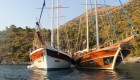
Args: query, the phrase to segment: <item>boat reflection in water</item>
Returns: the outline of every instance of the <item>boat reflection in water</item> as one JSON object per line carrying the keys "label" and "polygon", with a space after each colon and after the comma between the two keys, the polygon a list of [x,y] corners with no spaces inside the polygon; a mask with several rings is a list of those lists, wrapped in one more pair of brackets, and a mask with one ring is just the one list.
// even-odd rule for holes
{"label": "boat reflection in water", "polygon": [[67,70],[51,71],[35,70],[34,69],[32,73],[31,74],[31,80],[57,80],[55,79],[60,80],[126,80],[130,79],[131,80],[136,79],[133,74],[133,71],[131,74],[131,71],[127,70],[120,69],[110,70],[93,70],[87,69],[89,70],[85,69],[67,69]]}
{"label": "boat reflection in water", "polygon": [[[31,80],[74,80],[75,77],[76,77],[76,75],[72,76],[68,74],[73,74],[74,71],[73,71],[73,69],[60,69],[59,71],[58,69],[56,71],[55,70],[49,70],[49,71],[46,71],[47,70],[35,69],[35,70],[31,70],[31,77],[30,78]],[[71,78],[71,77],[73,77]],[[73,79],[72,79],[73,78]]]}
{"label": "boat reflection in water", "polygon": [[122,71],[124,70],[116,69],[114,70],[84,70],[80,71],[83,73],[79,75],[83,76],[82,77],[81,79],[83,80],[87,80],[91,79],[96,80],[125,80],[132,79],[133,80],[134,78],[132,74],[128,72]]}
{"label": "boat reflection in water", "polygon": [[47,71],[43,70],[42,70],[34,69],[36,70],[31,70],[31,74],[30,79],[33,80],[45,80],[43,79],[47,80],[48,78]]}
{"label": "boat reflection in water", "polygon": [[49,71],[34,69],[36,70],[28,69],[27,70],[26,65],[0,65],[0,80],[139,80],[140,78],[139,73],[140,75],[140,64],[139,64],[133,63],[135,64],[121,64],[118,69],[112,70],[92,70],[88,69],[90,70],[78,69],[67,69],[61,70]]}

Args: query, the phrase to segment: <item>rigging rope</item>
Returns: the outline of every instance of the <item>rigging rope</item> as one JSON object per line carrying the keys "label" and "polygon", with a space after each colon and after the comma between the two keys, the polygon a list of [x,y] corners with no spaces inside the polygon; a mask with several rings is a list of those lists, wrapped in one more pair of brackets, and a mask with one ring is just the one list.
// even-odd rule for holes
{"label": "rigging rope", "polygon": [[118,41],[117,34],[116,36],[116,31],[114,26],[113,21],[109,13],[109,11],[107,7],[106,1],[104,0],[105,7],[109,18],[110,20],[111,25],[114,32],[114,34],[116,38],[117,42]]}
{"label": "rigging rope", "polygon": [[39,24],[41,19],[41,18],[43,10],[44,10],[45,4],[45,0],[44,1],[43,6],[42,7],[40,16],[39,20]]}
{"label": "rigging rope", "polygon": [[125,15],[127,19],[130,26],[134,32],[134,35],[137,36],[138,35],[134,28],[134,26],[133,26],[131,21],[123,5],[121,1],[122,0],[118,0],[120,4]]}

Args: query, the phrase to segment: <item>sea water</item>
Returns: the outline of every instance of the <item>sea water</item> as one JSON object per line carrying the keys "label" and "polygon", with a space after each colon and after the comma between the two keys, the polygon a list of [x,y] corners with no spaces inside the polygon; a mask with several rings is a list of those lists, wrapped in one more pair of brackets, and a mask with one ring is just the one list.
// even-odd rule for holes
{"label": "sea water", "polygon": [[47,73],[47,71],[35,69],[36,70],[27,69],[27,65],[0,65],[0,80],[140,80],[140,64],[138,63],[135,63],[131,64],[123,64],[119,65],[119,67],[117,69],[113,70],[97,70],[85,69],[87,70],[83,69],[76,69],[74,68],[70,69],[58,70],[48,71]]}

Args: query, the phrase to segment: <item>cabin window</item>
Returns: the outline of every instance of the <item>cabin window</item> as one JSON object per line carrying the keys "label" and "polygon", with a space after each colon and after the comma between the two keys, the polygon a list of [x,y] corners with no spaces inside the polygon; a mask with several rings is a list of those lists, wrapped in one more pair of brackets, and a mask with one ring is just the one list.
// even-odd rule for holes
{"label": "cabin window", "polygon": [[115,57],[105,57],[107,58],[103,58],[104,64],[104,65],[108,65],[112,63],[113,62],[113,58]]}

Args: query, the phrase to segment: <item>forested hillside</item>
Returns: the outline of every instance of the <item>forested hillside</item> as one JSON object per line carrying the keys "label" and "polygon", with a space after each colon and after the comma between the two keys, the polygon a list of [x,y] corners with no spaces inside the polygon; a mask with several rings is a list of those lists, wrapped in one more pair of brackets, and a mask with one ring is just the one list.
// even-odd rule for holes
{"label": "forested hillside", "polygon": [[[68,46],[63,44],[60,44],[68,48],[73,52],[87,48],[86,47],[86,22],[85,13],[83,14],[72,20],[63,25],[60,30],[61,30],[61,35],[65,36],[64,40],[62,41],[66,44],[70,44]],[[120,6],[110,6],[108,7],[110,15],[112,19],[115,29],[118,40],[121,41],[125,38],[133,34],[135,34],[134,33],[122,9]],[[114,34],[114,30],[113,30],[109,21],[108,15],[105,8],[105,7],[100,6],[102,7],[98,8],[98,17],[99,29],[100,45],[102,45],[109,40],[113,40],[115,43],[117,40]],[[132,1],[125,4],[124,5],[124,6],[133,25],[136,31],[140,31],[140,1],[138,0],[132,0]],[[95,16],[92,17],[92,11],[94,15],[94,8],[93,10],[89,10],[89,36],[90,34],[89,38],[90,48],[95,48],[96,43],[95,36],[95,19],[91,19]],[[130,56],[139,56],[140,54],[140,38],[139,36],[134,40],[133,41],[135,48]],[[65,32],[66,34],[63,33]],[[63,39],[62,37],[61,39]]]}
{"label": "forested hillside", "polygon": [[11,25],[8,29],[8,26],[5,31],[1,31],[0,34],[0,54],[1,58],[0,56],[1,61],[4,60],[12,61],[16,61],[20,62],[29,61],[29,49],[32,45],[33,38],[34,34],[34,29],[29,29],[31,28],[26,27],[26,29],[24,29],[20,27],[16,27],[15,25]]}
{"label": "forested hillside", "polygon": [[[35,29],[30,29],[32,28],[27,27],[24,29],[20,27],[16,27],[16,25],[12,25],[8,27],[4,31],[0,31],[0,61],[2,62],[5,60],[9,61],[13,61],[22,62],[29,61],[29,50],[32,46],[32,44],[34,37]],[[82,14],[76,18],[66,23],[60,27],[60,46],[63,51],[65,51],[69,50],[72,52],[73,52],[87,48],[86,47],[86,21],[85,14]],[[112,18],[118,40],[120,41],[126,37],[131,35],[134,34],[130,26],[126,17],[121,8],[122,7],[116,6],[108,6],[109,12]],[[105,7],[100,7],[99,9],[98,7],[99,29],[100,45],[102,45],[109,40],[113,40],[115,43],[117,40],[114,34],[111,26],[109,20],[108,16],[105,10]],[[134,0],[124,5],[126,10],[135,29],[136,30],[140,32],[140,0]],[[95,48],[96,43],[95,36],[95,21],[93,18],[92,12],[94,13],[93,8],[93,10],[89,10],[89,38],[90,48]],[[130,55],[131,56],[140,56],[140,36],[138,36],[132,43],[134,44],[135,48]],[[50,30],[44,29],[42,29],[42,35],[46,43],[47,42],[49,45],[50,41]],[[55,44],[56,42],[56,29],[54,29],[55,35]]]}

